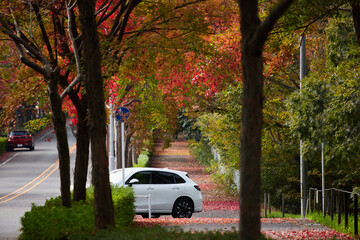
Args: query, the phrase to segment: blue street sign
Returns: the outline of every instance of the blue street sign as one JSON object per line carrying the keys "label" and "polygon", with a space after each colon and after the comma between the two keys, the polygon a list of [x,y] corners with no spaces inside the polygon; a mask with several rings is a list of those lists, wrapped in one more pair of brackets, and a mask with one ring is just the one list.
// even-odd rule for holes
{"label": "blue street sign", "polygon": [[115,117],[118,121],[122,122],[126,121],[130,114],[130,112],[128,108],[123,107],[119,107],[115,112]]}

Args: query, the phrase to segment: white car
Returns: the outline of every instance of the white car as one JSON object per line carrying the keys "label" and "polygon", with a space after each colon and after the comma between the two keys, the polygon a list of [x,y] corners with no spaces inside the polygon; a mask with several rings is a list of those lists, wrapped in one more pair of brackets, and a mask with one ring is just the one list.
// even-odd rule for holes
{"label": "white car", "polygon": [[[144,217],[148,217],[148,199],[142,196],[150,195],[151,207],[151,212],[153,217],[157,217],[161,215],[171,215],[175,218],[190,218],[194,212],[202,212],[202,197],[200,187],[188,177],[186,172],[167,169],[153,168],[125,168],[125,185],[133,188],[135,195],[135,210],[136,214],[140,214]],[[110,182],[114,185],[119,186],[123,186],[122,175],[122,169],[118,169],[110,172]]]}

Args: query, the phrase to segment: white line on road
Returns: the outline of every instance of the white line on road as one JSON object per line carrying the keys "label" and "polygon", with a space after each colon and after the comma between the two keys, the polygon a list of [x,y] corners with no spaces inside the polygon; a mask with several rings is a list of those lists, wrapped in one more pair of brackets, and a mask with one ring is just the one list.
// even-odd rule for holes
{"label": "white line on road", "polygon": [[10,161],[20,153],[17,153],[9,159],[4,162],[0,164],[0,168],[1,167]]}

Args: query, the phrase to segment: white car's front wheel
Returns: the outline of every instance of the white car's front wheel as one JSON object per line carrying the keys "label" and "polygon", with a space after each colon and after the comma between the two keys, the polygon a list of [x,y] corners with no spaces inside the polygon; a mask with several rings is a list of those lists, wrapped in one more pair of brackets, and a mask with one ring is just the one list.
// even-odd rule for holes
{"label": "white car's front wheel", "polygon": [[172,213],[172,217],[177,218],[191,218],[194,208],[192,201],[186,198],[181,198],[177,200],[176,200],[173,207]]}

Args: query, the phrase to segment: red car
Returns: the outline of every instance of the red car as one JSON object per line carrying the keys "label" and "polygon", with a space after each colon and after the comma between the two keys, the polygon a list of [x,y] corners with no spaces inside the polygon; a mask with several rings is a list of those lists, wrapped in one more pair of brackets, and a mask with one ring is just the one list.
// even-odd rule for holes
{"label": "red car", "polygon": [[11,151],[15,148],[29,148],[30,151],[34,150],[35,145],[33,138],[30,133],[25,130],[12,130],[10,134],[8,140],[8,150]]}

